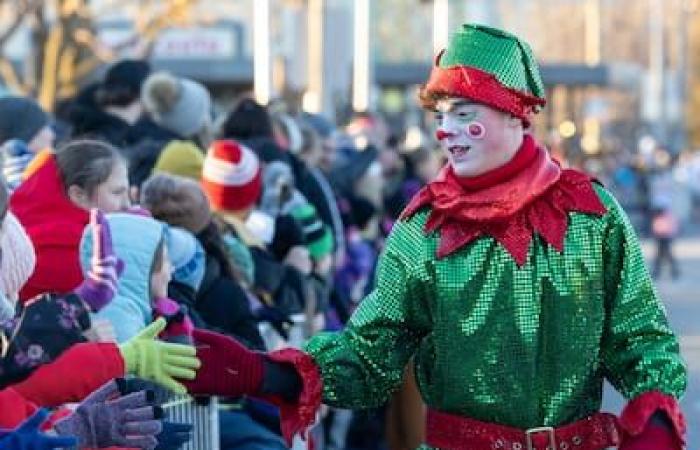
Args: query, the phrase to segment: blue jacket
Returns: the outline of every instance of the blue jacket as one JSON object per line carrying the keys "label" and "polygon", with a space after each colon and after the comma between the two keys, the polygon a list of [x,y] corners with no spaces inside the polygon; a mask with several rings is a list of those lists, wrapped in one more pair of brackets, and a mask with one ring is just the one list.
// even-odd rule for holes
{"label": "blue jacket", "polygon": [[[124,262],[125,267],[118,284],[117,294],[110,304],[92,317],[110,320],[113,326],[119,343],[123,342],[134,336],[152,321],[151,294],[151,278],[156,252],[165,235],[165,224],[150,218],[126,213],[114,213],[106,216],[110,226],[115,254]],[[80,245],[80,260],[84,273],[89,269],[93,244],[89,224],[83,234]]]}

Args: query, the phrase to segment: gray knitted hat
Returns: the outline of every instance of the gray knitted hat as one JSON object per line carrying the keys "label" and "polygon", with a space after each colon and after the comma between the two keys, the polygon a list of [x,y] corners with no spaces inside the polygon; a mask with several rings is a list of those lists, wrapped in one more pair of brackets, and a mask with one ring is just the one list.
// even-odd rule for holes
{"label": "gray knitted hat", "polygon": [[203,128],[211,123],[211,98],[209,92],[202,84],[186,78],[179,78],[167,72],[159,72],[147,77],[142,89],[142,100],[146,109],[156,123],[184,138],[190,138],[198,134]]}

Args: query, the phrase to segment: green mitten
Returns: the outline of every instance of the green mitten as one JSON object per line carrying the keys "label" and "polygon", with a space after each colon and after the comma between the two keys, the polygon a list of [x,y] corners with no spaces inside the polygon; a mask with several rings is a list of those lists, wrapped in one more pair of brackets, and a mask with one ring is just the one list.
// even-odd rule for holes
{"label": "green mitten", "polygon": [[201,362],[196,356],[195,346],[167,343],[155,339],[166,328],[166,322],[165,318],[159,318],[132,339],[119,346],[126,368],[127,373],[135,375],[140,378],[153,381],[179,394],[186,394],[187,390],[184,386],[175,380],[175,378],[190,380],[195,378],[197,369],[201,366]]}

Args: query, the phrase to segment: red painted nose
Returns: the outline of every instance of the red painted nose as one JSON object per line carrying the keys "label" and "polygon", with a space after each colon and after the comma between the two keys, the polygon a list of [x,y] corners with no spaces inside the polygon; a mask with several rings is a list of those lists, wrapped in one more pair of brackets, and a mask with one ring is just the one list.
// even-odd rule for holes
{"label": "red painted nose", "polygon": [[437,140],[440,141],[449,137],[454,136],[454,133],[450,133],[440,129],[438,129],[435,134]]}

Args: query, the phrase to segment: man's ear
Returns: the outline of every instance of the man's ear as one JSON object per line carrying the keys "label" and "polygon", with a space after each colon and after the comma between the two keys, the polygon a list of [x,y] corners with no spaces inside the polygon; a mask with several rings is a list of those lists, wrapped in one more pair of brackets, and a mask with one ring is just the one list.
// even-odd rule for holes
{"label": "man's ear", "polygon": [[70,200],[75,204],[83,208],[88,209],[89,207],[89,200],[87,194],[84,189],[76,185],[71,185],[68,189],[67,194]]}

